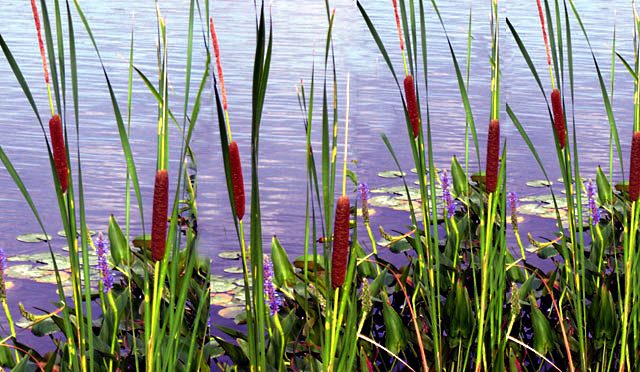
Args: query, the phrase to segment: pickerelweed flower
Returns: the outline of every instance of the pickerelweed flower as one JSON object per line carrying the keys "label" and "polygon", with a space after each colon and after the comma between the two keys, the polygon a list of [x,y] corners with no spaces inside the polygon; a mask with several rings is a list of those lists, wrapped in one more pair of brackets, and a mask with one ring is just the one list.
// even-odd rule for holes
{"label": "pickerelweed flower", "polygon": [[263,260],[263,271],[264,286],[265,302],[269,307],[271,317],[278,313],[279,310],[283,303],[281,298],[277,294],[273,282],[274,275],[273,266],[269,256],[265,254]]}
{"label": "pickerelweed flower", "polygon": [[369,222],[368,200],[370,197],[370,191],[367,184],[365,183],[360,183],[358,186],[358,191],[361,201],[361,207],[364,224],[368,224]]}
{"label": "pickerelweed flower", "polygon": [[103,291],[106,293],[112,289],[114,280],[113,274],[107,260],[108,250],[105,245],[103,234],[100,232],[97,237],[96,244],[96,249],[98,258],[97,261],[97,268],[100,274],[100,278],[103,285]]}
{"label": "pickerelweed flower", "polygon": [[588,206],[592,220],[592,226],[596,226],[600,219],[600,211],[596,203],[595,199],[596,193],[596,189],[591,179],[589,179],[586,184],[586,188],[588,200]]}
{"label": "pickerelweed flower", "polygon": [[5,252],[1,247],[0,249],[0,299],[5,300],[6,298],[6,287],[4,279],[4,276],[6,268],[6,264],[7,260]]}
{"label": "pickerelweed flower", "polygon": [[488,193],[492,193],[496,190],[499,164],[500,131],[499,121],[496,119],[491,120],[488,133],[486,167],[486,190]]}
{"label": "pickerelweed flower", "polygon": [[452,197],[450,190],[451,181],[447,173],[444,169],[441,176],[442,190],[443,190],[442,197],[444,206],[448,216],[452,216],[455,212],[457,204],[455,202]]}
{"label": "pickerelweed flower", "polygon": [[332,261],[331,273],[332,279],[332,286],[334,289],[342,286],[344,282],[346,273],[349,253],[349,228],[350,202],[348,196],[341,196],[338,200],[335,213],[333,242]]}
{"label": "pickerelweed flower", "polygon": [[519,201],[516,193],[514,192],[508,192],[507,197],[508,204],[511,214],[511,220],[514,231],[518,229],[517,213],[517,209],[519,206]]}

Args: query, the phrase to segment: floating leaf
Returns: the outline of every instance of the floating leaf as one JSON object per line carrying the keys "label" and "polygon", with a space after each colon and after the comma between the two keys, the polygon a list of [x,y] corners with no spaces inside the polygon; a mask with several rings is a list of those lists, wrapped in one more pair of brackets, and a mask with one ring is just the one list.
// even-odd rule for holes
{"label": "floating leaf", "polygon": [[[44,271],[45,274],[41,276],[33,278],[33,282],[34,281],[38,283],[49,284],[56,284],[57,282],[55,272],[51,271]],[[60,278],[62,283],[66,282],[70,280],[70,274],[64,271],[59,271]]]}
{"label": "floating leaf", "polygon": [[51,235],[39,233],[26,233],[28,234],[23,234],[16,237],[17,240],[22,242],[29,243],[35,243],[44,242],[48,241],[52,239]]}
{"label": "floating leaf", "polygon": [[236,288],[236,286],[233,282],[233,281],[227,278],[219,279],[216,278],[211,280],[211,292],[221,293],[230,291]]}
{"label": "floating leaf", "polygon": [[243,271],[242,267],[228,267],[223,270],[223,271],[227,273],[234,274],[242,274],[243,272]]}
{"label": "floating leaf", "polygon": [[234,260],[238,260],[242,257],[241,256],[240,252],[236,251],[223,251],[218,253],[218,257],[223,259]]}
{"label": "floating leaf", "polygon": [[233,296],[226,293],[214,293],[212,292],[211,296],[211,300],[210,304],[214,306],[224,306],[231,302],[233,300]]}
{"label": "floating leaf", "polygon": [[[57,235],[61,237],[66,237],[66,232],[65,230],[61,230],[57,232]],[[88,231],[90,236],[94,236],[96,233],[96,231],[92,230],[90,230]],[[80,234],[78,231],[77,235],[80,236]]]}
{"label": "floating leaf", "polygon": [[233,307],[229,307],[219,310],[218,315],[223,318],[228,319],[234,319],[236,316],[244,311],[244,307],[240,306],[231,306]]}
{"label": "floating leaf", "polygon": [[548,187],[552,185],[553,184],[551,181],[543,180],[534,180],[526,182],[526,185],[530,187]]}
{"label": "floating leaf", "polygon": [[394,178],[406,176],[406,173],[395,170],[387,170],[389,171],[384,171],[377,173],[378,176],[384,178]]}

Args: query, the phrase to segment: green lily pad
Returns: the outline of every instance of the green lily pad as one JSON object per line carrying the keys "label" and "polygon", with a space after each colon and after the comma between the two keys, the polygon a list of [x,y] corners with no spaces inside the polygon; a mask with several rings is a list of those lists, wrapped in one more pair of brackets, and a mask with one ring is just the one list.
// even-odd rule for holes
{"label": "green lily pad", "polygon": [[377,173],[378,176],[382,178],[396,178],[406,176],[406,172],[401,172],[397,170],[387,170],[389,171],[384,171]]}
{"label": "green lily pad", "polygon": [[242,278],[238,278],[233,280],[233,283],[240,287],[244,287],[244,279]]}
{"label": "green lily pad", "polygon": [[228,307],[220,310],[218,313],[219,316],[226,319],[235,319],[235,317],[244,311],[244,307],[240,306],[231,306],[233,307]]}
{"label": "green lily pad", "polygon": [[530,187],[548,187],[552,185],[553,184],[551,181],[543,180],[534,180],[526,182],[526,185]]}
{"label": "green lily pad", "polygon": [[22,242],[29,243],[35,243],[44,242],[48,241],[52,239],[51,235],[39,233],[26,233],[28,234],[23,234],[16,237],[17,240]]}
{"label": "green lily pad", "polygon": [[[66,237],[66,233],[65,230],[61,230],[57,232],[57,235],[62,237]],[[89,234],[90,236],[94,236],[96,233],[97,232],[93,230],[89,230]],[[78,231],[77,235],[80,236],[80,232]]]}
{"label": "green lily pad", "polygon": [[6,268],[4,272],[9,277],[20,279],[32,279],[35,277],[42,275],[42,272],[37,271],[33,269],[33,265],[29,264],[22,264],[18,265],[11,265]]}
{"label": "green lily pad", "polygon": [[234,260],[238,260],[242,257],[241,256],[240,252],[236,251],[223,251],[218,253],[218,257],[222,258],[223,259]]}
{"label": "green lily pad", "polygon": [[[34,278],[32,280],[38,283],[49,284],[57,284],[55,272],[51,271],[47,271],[44,275]],[[59,271],[60,278],[62,283],[64,283],[70,280],[70,274],[64,271]]]}
{"label": "green lily pad", "polygon": [[518,208],[518,212],[522,214],[532,215],[537,216],[548,213],[548,209],[541,205],[537,204],[523,204]]}
{"label": "green lily pad", "polygon": [[241,267],[228,267],[223,270],[223,271],[227,273],[234,274],[242,274],[243,272],[243,268]]}
{"label": "green lily pad", "polygon": [[370,198],[368,202],[370,206],[377,207],[381,207],[392,208],[398,205],[399,201],[392,196],[386,195],[381,195]]}
{"label": "green lily pad", "polygon": [[214,281],[213,279],[211,282],[211,292],[220,293],[227,292],[232,290],[236,288],[236,286],[233,282],[232,280],[226,278],[223,280],[218,279]]}

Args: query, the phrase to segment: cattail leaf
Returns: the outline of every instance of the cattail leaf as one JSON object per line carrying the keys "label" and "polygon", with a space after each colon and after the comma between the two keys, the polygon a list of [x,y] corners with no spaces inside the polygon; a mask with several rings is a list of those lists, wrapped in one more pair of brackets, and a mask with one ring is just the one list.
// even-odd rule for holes
{"label": "cattail leaf", "polygon": [[291,286],[295,284],[295,275],[287,253],[280,243],[276,236],[272,237],[271,252],[271,259],[273,263],[275,283],[281,287],[285,285]]}
{"label": "cattail leaf", "polygon": [[455,156],[453,156],[451,164],[451,171],[453,182],[454,189],[457,195],[466,195],[468,188],[468,183],[466,174]]}
{"label": "cattail leaf", "polygon": [[405,348],[407,341],[407,334],[405,326],[402,320],[395,310],[395,309],[385,302],[383,308],[383,315],[386,333],[385,338],[385,347],[395,354],[397,354]]}
{"label": "cattail leaf", "polygon": [[606,176],[600,167],[598,165],[596,176],[596,180],[599,203],[603,205],[612,203],[612,189],[610,184]]}
{"label": "cattail leaf", "polygon": [[114,216],[112,214],[109,219],[108,238],[109,236],[110,249],[113,261],[116,266],[122,263],[128,265],[131,261],[131,252],[127,241],[121,229]]}

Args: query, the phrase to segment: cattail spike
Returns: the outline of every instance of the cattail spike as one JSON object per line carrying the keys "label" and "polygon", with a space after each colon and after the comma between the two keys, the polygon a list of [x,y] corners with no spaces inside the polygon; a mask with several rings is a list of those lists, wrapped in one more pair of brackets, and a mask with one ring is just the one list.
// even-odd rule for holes
{"label": "cattail spike", "polygon": [[153,200],[152,226],[151,249],[152,261],[159,261],[163,259],[165,255],[166,243],[167,216],[168,208],[168,173],[166,169],[161,169],[156,172]]}
{"label": "cattail spike", "polygon": [[402,31],[398,9],[397,0],[393,0],[394,14],[399,37],[400,44],[400,48],[403,52],[404,48],[404,42],[403,38]]}
{"label": "cattail spike", "polygon": [[404,80],[404,86],[407,109],[411,123],[412,129],[413,138],[417,137],[420,131],[420,116],[419,116],[417,100],[415,90],[414,80],[412,75],[407,75]]}
{"label": "cattail spike", "polygon": [[551,96],[551,100],[554,117],[554,127],[560,144],[560,148],[563,149],[566,145],[566,134],[562,103],[561,94],[557,88],[552,91]]}
{"label": "cattail spike", "polygon": [[537,4],[541,26],[545,47],[547,58],[548,65],[551,66],[551,60],[549,44],[545,26],[543,9],[542,8],[540,0],[537,0]]}
{"label": "cattail spike", "polygon": [[332,262],[331,272],[332,276],[332,286],[334,289],[342,286],[344,282],[347,268],[349,249],[349,228],[350,202],[348,196],[341,196],[338,200],[335,214],[333,243]]}
{"label": "cattail spike", "polygon": [[49,76],[45,53],[43,40],[42,35],[40,22],[39,18],[38,11],[35,0],[31,0],[32,11],[33,13],[35,25],[37,33],[39,47],[44,71],[45,82],[48,86],[49,82]]}
{"label": "cattail spike", "polygon": [[228,104],[226,91],[222,69],[220,53],[218,40],[216,34],[212,17],[210,17],[210,31],[213,42],[214,53],[215,55],[218,74],[221,90],[223,107],[226,112],[228,108]]}
{"label": "cattail spike", "polygon": [[630,169],[629,190],[629,196],[631,201],[633,202],[637,201],[640,194],[640,131],[636,131],[633,135],[631,149]]}
{"label": "cattail spike", "polygon": [[496,190],[499,164],[500,129],[499,120],[495,119],[490,122],[488,134],[487,148],[486,169],[486,179],[485,183],[487,192],[492,193]]}
{"label": "cattail spike", "polygon": [[49,126],[54,162],[56,169],[62,192],[65,193],[68,187],[68,169],[65,145],[62,126],[60,117],[56,114],[49,120]]}
{"label": "cattail spike", "polygon": [[234,195],[236,214],[239,220],[242,220],[245,213],[245,194],[241,163],[238,146],[236,141],[232,141],[229,145],[229,151],[231,171],[231,175]]}

